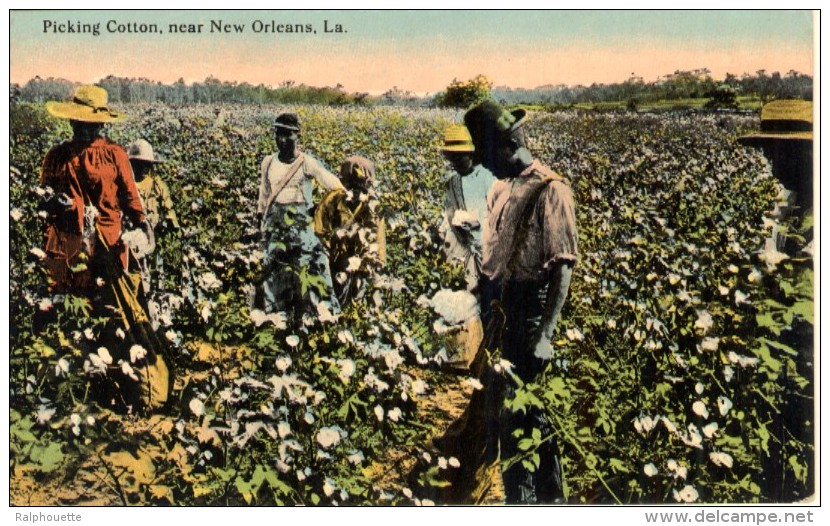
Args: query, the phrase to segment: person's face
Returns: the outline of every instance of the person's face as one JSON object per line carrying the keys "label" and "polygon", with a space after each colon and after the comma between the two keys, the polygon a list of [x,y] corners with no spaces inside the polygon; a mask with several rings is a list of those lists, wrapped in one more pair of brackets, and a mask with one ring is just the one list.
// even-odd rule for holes
{"label": "person's face", "polygon": [[153,164],[145,161],[135,160],[131,160],[131,165],[133,170],[134,178],[136,182],[142,181],[150,172]]}
{"label": "person's face", "polygon": [[495,134],[491,138],[489,146],[485,148],[484,154],[482,157],[482,164],[498,178],[512,177],[524,166],[520,166],[519,155],[520,150],[525,149],[525,137],[523,129],[521,128],[508,133]]}
{"label": "person's face", "polygon": [[288,129],[281,127],[276,127],[276,141],[278,149],[282,155],[293,155],[297,146],[299,135],[297,131]]}
{"label": "person's face", "polygon": [[72,120],[70,120],[70,124],[73,130],[73,136],[75,140],[85,144],[90,143],[99,136],[101,131],[104,127],[103,123],[95,123]]}
{"label": "person's face", "polygon": [[472,154],[465,152],[444,152],[444,156],[456,172],[460,174],[465,175],[472,170],[474,163]]}

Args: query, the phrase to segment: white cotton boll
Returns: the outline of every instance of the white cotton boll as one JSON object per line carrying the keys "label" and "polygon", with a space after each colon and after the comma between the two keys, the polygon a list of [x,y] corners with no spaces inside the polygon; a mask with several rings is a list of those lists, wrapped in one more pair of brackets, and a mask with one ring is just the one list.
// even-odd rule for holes
{"label": "white cotton boll", "polygon": [[266,321],[267,317],[264,311],[257,309],[252,309],[250,312],[250,317],[255,326],[258,327]]}
{"label": "white cotton boll", "polygon": [[694,325],[694,327],[701,330],[703,334],[706,334],[712,327],[714,323],[713,319],[710,313],[706,310],[697,311],[698,317]]}
{"label": "white cotton boll", "polygon": [[445,321],[447,325],[458,325],[466,322],[479,314],[479,307],[476,298],[469,292],[465,290],[459,291],[454,291],[447,289],[441,289],[429,300],[429,304],[436,313]]}
{"label": "white cotton boll", "polygon": [[347,266],[345,270],[348,272],[354,272],[359,270],[362,262],[361,258],[355,256],[348,258],[348,262]]}
{"label": "white cotton boll", "polygon": [[475,390],[479,390],[483,389],[483,385],[478,379],[474,378],[466,378],[460,383],[465,387],[471,387]]}
{"label": "white cotton boll", "polygon": [[735,302],[736,306],[739,306],[743,304],[748,304],[750,303],[748,299],[749,295],[739,290],[735,290]]}
{"label": "white cotton boll", "polygon": [[719,338],[715,337],[705,337],[697,347],[699,352],[707,351],[712,352],[718,349],[719,342]]}
{"label": "white cotton boll", "polygon": [[275,359],[275,366],[279,371],[284,372],[289,368],[290,368],[293,362],[290,356],[282,355]]}
{"label": "white cotton boll", "polygon": [[725,416],[730,410],[733,406],[732,401],[728,398],[724,396],[719,396],[717,401],[719,410],[721,416]]}
{"label": "white cotton boll", "polygon": [[659,472],[656,466],[652,463],[649,463],[644,466],[643,471],[646,476],[651,477],[652,477],[658,474]]}
{"label": "white cotton boll", "polygon": [[402,415],[402,412],[400,408],[396,407],[388,411],[387,415],[390,421],[397,422],[401,419]]}
{"label": "white cotton boll", "polygon": [[382,407],[378,405],[374,407],[374,413],[378,421],[383,421],[384,417],[384,411]]}
{"label": "white cotton boll", "polygon": [[704,419],[708,418],[709,414],[708,410],[705,405],[702,401],[695,401],[692,406],[693,412]]}
{"label": "white cotton boll", "polygon": [[55,367],[55,372],[58,377],[62,376],[69,373],[70,365],[68,361],[64,358],[60,358],[57,363]]}
{"label": "white cotton boll", "polygon": [[335,485],[333,480],[327,477],[323,485],[323,491],[326,496],[329,497],[334,493],[335,489]]}
{"label": "white cotton boll", "polygon": [[189,407],[192,413],[197,417],[202,416],[205,412],[205,407],[203,402],[197,398],[193,398],[189,403]]}
{"label": "white cotton boll", "polygon": [[124,361],[120,361],[121,369],[122,373],[127,376],[136,381],[138,381],[138,377],[132,367],[128,362]]}
{"label": "white cotton boll", "polygon": [[350,359],[341,359],[337,361],[337,365],[340,370],[338,374],[339,377],[342,382],[348,384],[351,377],[355,374],[356,368],[354,361]]}
{"label": "white cotton boll", "polygon": [[709,438],[713,438],[717,433],[719,426],[717,422],[711,422],[703,427],[702,430],[705,437]]}
{"label": "white cotton boll", "polygon": [[42,425],[48,422],[53,417],[57,410],[50,408],[46,408],[45,406],[41,406],[36,413],[36,419],[38,423]]}
{"label": "white cotton boll", "polygon": [[579,329],[575,328],[570,328],[566,330],[566,335],[569,340],[574,341],[584,341],[584,336]]}
{"label": "white cotton boll", "polygon": [[137,259],[141,259],[145,257],[153,251],[153,247],[147,235],[141,229],[136,229],[123,232],[121,236],[122,241],[128,246]]}
{"label": "white cotton boll", "polygon": [[697,382],[695,386],[695,392],[699,395],[701,395],[703,393],[704,389],[704,385],[701,382]]}
{"label": "white cotton boll", "polygon": [[677,490],[673,490],[674,497],[676,501],[680,502],[691,503],[697,501],[699,497],[697,490],[691,485],[686,485],[683,489],[678,492]]}
{"label": "white cotton boll", "polygon": [[137,361],[145,358],[147,354],[147,350],[140,345],[136,344],[131,347],[129,351],[130,356],[130,360],[133,364]]}
{"label": "white cotton boll", "polygon": [[716,465],[728,468],[732,468],[733,464],[733,458],[729,454],[721,452],[711,452],[709,455],[710,460]]}
{"label": "white cotton boll", "polygon": [[324,427],[319,430],[316,437],[317,442],[325,449],[335,446],[341,442],[341,436],[339,430],[336,426],[332,427]]}

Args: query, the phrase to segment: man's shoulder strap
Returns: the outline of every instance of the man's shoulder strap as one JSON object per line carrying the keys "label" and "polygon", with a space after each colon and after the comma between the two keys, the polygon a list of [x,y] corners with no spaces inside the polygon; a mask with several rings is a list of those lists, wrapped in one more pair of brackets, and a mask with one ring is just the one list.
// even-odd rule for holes
{"label": "man's shoulder strap", "polygon": [[[271,190],[271,194],[265,208],[266,213],[278,195],[285,187],[292,178],[293,178],[303,165],[305,161],[305,156],[300,152],[297,157],[281,180],[280,179]],[[269,161],[265,171],[266,177],[277,155],[272,155],[271,161]]]}

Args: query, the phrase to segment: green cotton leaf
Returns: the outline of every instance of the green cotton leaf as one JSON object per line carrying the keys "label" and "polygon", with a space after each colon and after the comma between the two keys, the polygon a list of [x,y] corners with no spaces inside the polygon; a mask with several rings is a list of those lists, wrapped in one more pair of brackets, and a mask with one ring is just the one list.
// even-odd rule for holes
{"label": "green cotton leaf", "polygon": [[536,443],[537,442],[530,438],[523,438],[525,439],[521,439],[518,443],[518,449],[522,451],[527,451],[533,447]]}
{"label": "green cotton leaf", "polygon": [[782,324],[775,320],[771,313],[756,313],[756,322],[759,327],[768,329],[776,336],[780,335]]}
{"label": "green cotton leaf", "polygon": [[631,473],[631,471],[620,459],[616,458],[612,458],[609,463],[612,470],[616,473]]}
{"label": "green cotton leaf", "polygon": [[505,406],[513,412],[526,412],[527,407],[531,407],[544,408],[544,404],[532,393],[529,391],[523,389],[516,392],[515,396],[511,399],[505,402]]}
{"label": "green cotton leaf", "polygon": [[772,373],[777,375],[782,370],[782,362],[772,357],[769,347],[762,343],[762,345],[755,350],[755,353],[761,361],[762,365],[768,369]]}
{"label": "green cotton leaf", "polygon": [[321,499],[320,498],[318,494],[314,493],[310,496],[312,504],[316,505],[319,504]]}
{"label": "green cotton leaf", "polygon": [[791,307],[790,311],[794,314],[798,315],[810,324],[814,324],[814,303],[811,299],[810,301],[798,301]]}
{"label": "green cotton leaf", "polygon": [[570,393],[566,386],[564,379],[560,377],[553,377],[547,385],[547,390],[545,394],[545,398],[554,401],[570,398]]}
{"label": "green cotton leaf", "polygon": [[788,464],[792,467],[794,475],[799,482],[806,483],[807,479],[808,471],[808,466],[800,462],[799,461],[797,455],[791,455],[788,459]]}
{"label": "green cotton leaf", "polygon": [[255,499],[257,493],[265,480],[265,474],[261,466],[257,466],[250,480],[246,481],[243,476],[237,476],[234,482],[236,488],[247,504],[251,504]]}
{"label": "green cotton leaf", "polygon": [[429,486],[436,487],[446,487],[451,485],[451,483],[440,476],[440,470],[438,466],[432,466],[427,470],[426,474],[426,481]]}
{"label": "green cotton leaf", "polygon": [[770,434],[765,424],[758,422],[758,436],[760,440],[760,445],[763,452],[769,455],[769,446]]}
{"label": "green cotton leaf", "polygon": [[54,470],[63,463],[64,457],[60,444],[55,442],[51,442],[44,446],[38,446],[32,447],[29,455],[32,461],[38,464],[40,470],[47,472]]}
{"label": "green cotton leaf", "polygon": [[210,471],[215,475],[221,480],[226,483],[231,480],[236,473],[236,469],[224,469],[213,467]]}

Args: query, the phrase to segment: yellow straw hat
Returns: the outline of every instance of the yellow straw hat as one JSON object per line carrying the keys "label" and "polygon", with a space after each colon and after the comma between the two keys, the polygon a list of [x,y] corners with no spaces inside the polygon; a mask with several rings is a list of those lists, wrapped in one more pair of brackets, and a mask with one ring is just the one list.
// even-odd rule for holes
{"label": "yellow straw hat", "polygon": [[106,90],[100,87],[91,85],[82,85],[75,89],[72,100],[68,102],[62,102],[50,101],[46,103],[46,109],[52,115],[59,118],[85,122],[104,123],[119,121],[125,118],[125,116],[109,109],[108,104],[108,95]]}
{"label": "yellow straw hat", "polygon": [[444,139],[444,145],[439,149],[444,152],[456,152],[473,153],[475,149],[471,136],[466,126],[460,124],[451,125],[445,130]]}
{"label": "yellow straw hat", "polygon": [[789,140],[812,141],[813,137],[813,109],[811,101],[799,100],[777,100],[765,104],[761,111],[761,132],[740,137],[739,141],[743,144],[756,145],[775,140]]}

